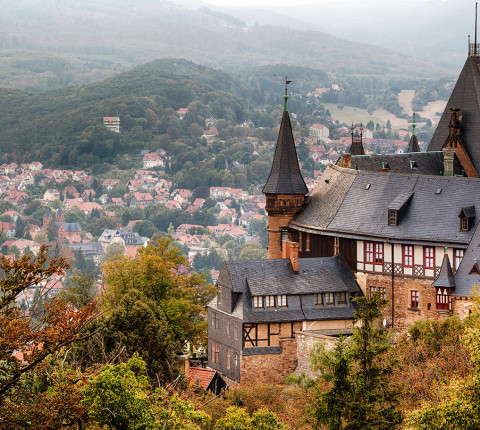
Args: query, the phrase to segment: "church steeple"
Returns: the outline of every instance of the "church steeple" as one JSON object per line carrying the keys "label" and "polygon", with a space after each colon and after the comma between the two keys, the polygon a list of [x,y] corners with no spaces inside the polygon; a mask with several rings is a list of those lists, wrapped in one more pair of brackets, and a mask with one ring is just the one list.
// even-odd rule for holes
{"label": "church steeple", "polygon": [[419,147],[418,140],[415,134],[416,123],[415,122],[415,111],[413,114],[413,118],[412,129],[413,129],[411,138],[410,139],[408,147],[406,152],[410,153],[417,152],[421,152]]}
{"label": "church steeple", "polygon": [[268,259],[282,258],[282,237],[288,229],[288,224],[302,208],[308,190],[300,171],[287,104],[288,97],[287,86],[291,81],[285,80],[285,104],[270,174],[262,191],[266,196],[266,210],[268,214]]}

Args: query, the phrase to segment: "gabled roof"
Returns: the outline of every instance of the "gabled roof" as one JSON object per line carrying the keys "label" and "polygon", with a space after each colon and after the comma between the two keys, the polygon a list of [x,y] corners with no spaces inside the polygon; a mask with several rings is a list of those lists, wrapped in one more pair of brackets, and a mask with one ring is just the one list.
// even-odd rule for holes
{"label": "gabled roof", "polygon": [[[435,243],[439,245],[467,245],[473,233],[459,231],[458,215],[462,207],[480,204],[480,179],[474,178],[413,175],[353,171],[329,164],[322,177],[318,180],[310,201],[300,214],[290,223],[290,227],[299,230],[357,238],[387,239],[401,241],[405,243]],[[389,227],[387,217],[389,204],[406,189],[411,189],[414,193],[399,225]],[[473,225],[478,221],[472,220]]]}
{"label": "gabled roof", "polygon": [[459,212],[459,217],[474,218],[475,218],[476,214],[475,206],[474,205],[470,205],[468,206],[462,207],[460,213]]}
{"label": "gabled roof", "polygon": [[409,202],[412,197],[414,193],[413,189],[411,188],[405,190],[398,194],[396,198],[389,204],[388,209],[391,210],[395,210],[399,211]]}
{"label": "gabled roof", "polygon": [[451,115],[450,108],[460,108],[462,117],[461,125],[464,144],[466,151],[470,155],[476,170],[480,172],[480,70],[479,72],[480,57],[469,56],[466,61],[436,129],[428,148],[428,151],[437,151],[442,148],[449,134],[449,127]]}
{"label": "gabled roof", "polygon": [[[294,276],[290,260],[286,259],[251,261],[240,261],[224,262],[219,279],[227,275],[233,287],[233,292],[239,295],[242,299],[236,302],[232,315],[246,322],[266,322],[318,320],[354,319],[355,305],[350,301],[344,306],[327,306],[323,307],[315,306],[313,297],[315,293],[338,292],[361,294],[361,291],[352,272],[341,255],[333,257],[299,259],[299,274]],[[252,308],[252,295],[276,295],[287,294],[288,308],[265,309],[261,310]],[[216,298],[208,306],[216,308]],[[300,295],[305,298],[299,300]]]}
{"label": "gabled roof", "polygon": [[308,194],[308,189],[301,175],[293,137],[292,129],[288,111],[284,111],[283,114],[278,137],[271,171],[269,176],[263,189],[263,193],[268,194]]}
{"label": "gabled roof", "polygon": [[449,254],[445,254],[444,257],[439,275],[432,285],[436,287],[447,288],[455,288],[455,281],[453,272],[448,255]]}
{"label": "gabled roof", "polygon": [[201,387],[205,390],[207,390],[215,375],[217,371],[212,369],[200,368],[190,367],[186,375],[187,380],[194,383],[198,382]]}
{"label": "gabled roof", "polygon": [[337,256],[332,258],[300,259],[298,275],[294,275],[290,264],[288,260],[279,260],[287,263],[285,266],[287,274],[283,273],[280,277],[276,271],[266,266],[263,274],[259,274],[256,270],[254,274],[247,273],[247,282],[251,295],[273,295],[310,294],[322,292],[356,292],[358,287],[352,274],[341,258]]}

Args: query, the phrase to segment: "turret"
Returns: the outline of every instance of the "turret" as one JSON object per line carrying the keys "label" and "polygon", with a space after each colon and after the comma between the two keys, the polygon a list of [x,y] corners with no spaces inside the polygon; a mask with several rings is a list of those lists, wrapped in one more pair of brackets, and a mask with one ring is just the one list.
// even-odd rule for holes
{"label": "turret", "polygon": [[355,132],[355,129],[352,122],[351,133],[351,144],[350,148],[348,152],[351,155],[365,155],[364,149],[363,146],[363,126],[361,125],[360,129],[360,133]]}
{"label": "turret", "polygon": [[415,111],[413,114],[412,133],[412,135],[410,139],[408,147],[406,152],[411,153],[416,152],[420,152],[420,148],[418,142],[417,136],[415,134],[416,123],[415,122]]}
{"label": "turret", "polygon": [[300,171],[287,104],[288,97],[287,86],[291,81],[285,80],[285,93],[283,97],[285,101],[283,114],[278,137],[271,171],[262,192],[266,195],[266,210],[268,214],[268,259],[282,258],[282,235],[288,231],[288,224],[302,208],[308,191]]}

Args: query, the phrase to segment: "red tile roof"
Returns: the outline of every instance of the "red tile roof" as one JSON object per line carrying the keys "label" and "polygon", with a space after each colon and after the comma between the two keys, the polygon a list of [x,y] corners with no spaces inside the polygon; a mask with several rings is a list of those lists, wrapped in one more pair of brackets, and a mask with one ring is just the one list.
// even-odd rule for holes
{"label": "red tile roof", "polygon": [[216,372],[215,370],[209,369],[190,367],[186,375],[186,378],[189,382],[194,383],[198,382],[205,391],[208,387]]}

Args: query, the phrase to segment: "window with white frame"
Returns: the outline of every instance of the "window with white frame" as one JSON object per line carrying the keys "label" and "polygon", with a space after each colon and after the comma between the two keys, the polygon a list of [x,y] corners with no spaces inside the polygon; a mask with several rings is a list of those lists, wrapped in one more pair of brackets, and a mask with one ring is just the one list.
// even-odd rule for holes
{"label": "window with white frame", "polygon": [[435,268],[434,261],[435,254],[434,249],[436,248],[429,246],[425,246],[423,247],[424,255],[424,268],[427,269],[433,269]]}
{"label": "window with white frame", "polygon": [[269,295],[265,296],[265,305],[268,309],[269,308],[275,307],[275,297],[272,295]]}
{"label": "window with white frame", "polygon": [[454,262],[455,270],[459,270],[458,269],[462,260],[464,256],[464,250],[462,249],[455,249],[454,256]]}
{"label": "window with white frame", "polygon": [[263,296],[253,296],[253,304],[254,308],[263,308]]}
{"label": "window with white frame", "polygon": [[277,298],[277,302],[279,307],[287,307],[287,296],[285,295],[278,295]]}
{"label": "window with white frame", "polygon": [[403,245],[403,266],[406,267],[413,267],[413,255],[414,249],[413,245]]}
{"label": "window with white frame", "polygon": [[331,306],[335,304],[334,297],[334,293],[325,293],[324,297],[325,301],[325,305],[327,306]]}

